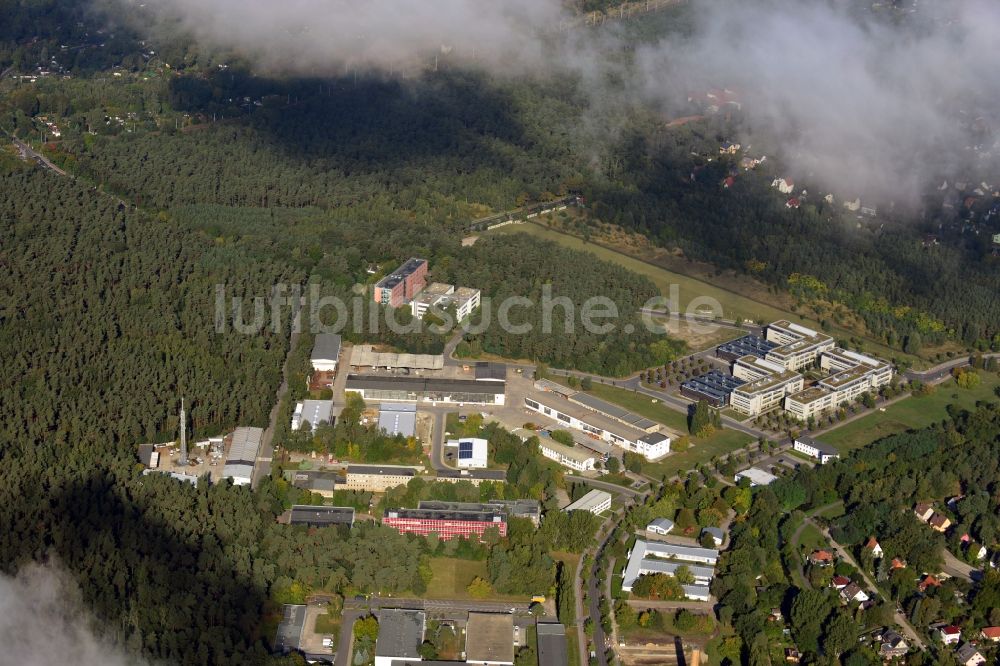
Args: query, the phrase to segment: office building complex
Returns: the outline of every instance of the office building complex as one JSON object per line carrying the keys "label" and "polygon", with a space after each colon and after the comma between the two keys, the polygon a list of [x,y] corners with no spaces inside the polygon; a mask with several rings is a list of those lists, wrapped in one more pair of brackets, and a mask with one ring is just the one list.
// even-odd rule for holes
{"label": "office building complex", "polygon": [[425,285],[428,266],[427,260],[418,258],[410,258],[395,271],[381,279],[374,287],[374,299],[376,303],[393,307],[398,307],[407,301],[412,300]]}

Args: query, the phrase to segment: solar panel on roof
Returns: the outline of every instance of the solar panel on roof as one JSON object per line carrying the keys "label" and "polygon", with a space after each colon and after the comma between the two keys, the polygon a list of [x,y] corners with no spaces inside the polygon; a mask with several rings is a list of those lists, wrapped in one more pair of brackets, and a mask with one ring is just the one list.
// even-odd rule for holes
{"label": "solar panel on roof", "polygon": [[459,459],[471,459],[473,456],[473,442],[464,441],[459,443]]}

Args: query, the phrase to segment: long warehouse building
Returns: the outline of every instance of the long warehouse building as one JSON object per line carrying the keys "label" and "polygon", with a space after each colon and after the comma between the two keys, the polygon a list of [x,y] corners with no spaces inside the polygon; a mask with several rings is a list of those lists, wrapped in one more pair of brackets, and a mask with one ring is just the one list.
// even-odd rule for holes
{"label": "long warehouse building", "polygon": [[346,390],[359,393],[367,401],[438,402],[500,405],[504,404],[505,398],[506,382],[489,380],[432,378],[415,376],[383,376],[349,375],[346,382]]}
{"label": "long warehouse building", "polygon": [[252,482],[253,473],[264,430],[256,427],[240,427],[233,432],[231,444],[223,470],[223,477],[232,479],[234,485],[248,485]]}
{"label": "long warehouse building", "polygon": [[535,412],[543,414],[555,420],[564,426],[580,430],[632,452],[638,453],[649,459],[657,459],[669,453],[671,440],[670,436],[662,432],[648,432],[614,419],[591,408],[587,408],[569,400],[548,395],[535,394],[534,398],[524,397],[524,405]]}

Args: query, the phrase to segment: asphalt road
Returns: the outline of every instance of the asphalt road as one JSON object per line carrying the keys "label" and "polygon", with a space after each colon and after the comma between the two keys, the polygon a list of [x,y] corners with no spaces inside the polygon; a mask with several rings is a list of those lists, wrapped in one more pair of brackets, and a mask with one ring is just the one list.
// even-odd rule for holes
{"label": "asphalt road", "polygon": [[[971,355],[965,355],[950,360],[923,371],[916,371],[910,370],[903,374],[909,380],[917,379],[923,382],[936,382],[948,377],[953,369],[965,366],[970,365]],[[1000,354],[994,353],[990,354],[983,354],[983,359],[996,358],[1000,358]]]}
{"label": "asphalt road", "polygon": [[[822,532],[841,559],[847,562],[859,572],[871,593],[876,596],[881,596],[877,586],[868,574],[854,559],[850,552],[830,536],[829,530],[821,529]],[[918,635],[905,616],[899,612],[894,612],[894,620],[909,641],[911,645],[915,645],[922,650],[926,650],[926,645]],[[812,522],[812,517],[803,522]]]}
{"label": "asphalt road", "polygon": [[50,161],[47,157],[35,151],[26,143],[14,137],[13,142],[15,146],[25,157],[34,161],[41,166],[48,169],[61,176],[69,175],[63,170]]}
{"label": "asphalt road", "polygon": [[582,483],[603,490],[613,493],[623,493],[635,497],[642,497],[649,491],[640,490],[613,483],[602,481],[598,479],[569,474],[565,478],[570,481]]}
{"label": "asphalt road", "polygon": [[270,475],[273,456],[273,440],[276,429],[280,406],[288,390],[288,362],[291,355],[297,345],[300,334],[293,327],[290,337],[289,349],[282,367],[282,382],[276,394],[275,402],[270,413],[269,424],[262,435],[260,449],[257,456],[251,481],[251,487],[256,489],[262,479]]}

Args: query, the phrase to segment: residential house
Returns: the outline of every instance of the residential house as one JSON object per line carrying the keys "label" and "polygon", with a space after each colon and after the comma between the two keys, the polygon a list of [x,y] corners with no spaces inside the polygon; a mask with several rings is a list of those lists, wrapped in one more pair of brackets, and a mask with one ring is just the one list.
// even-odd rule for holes
{"label": "residential house", "polygon": [[940,533],[944,533],[952,524],[951,520],[948,517],[938,513],[934,513],[931,517],[928,522],[932,529]]}
{"label": "residential house", "polygon": [[831,566],[834,561],[833,554],[825,550],[818,550],[809,555],[809,563],[816,566]]}
{"label": "residential house", "polygon": [[710,527],[702,528],[701,537],[707,534],[711,536],[715,547],[721,547],[724,540],[724,533],[722,529],[717,527]]}
{"label": "residential house", "polygon": [[772,181],[772,187],[776,188],[783,194],[791,194],[794,190],[794,181],[790,178],[779,178]]}
{"label": "residential house", "polygon": [[889,569],[893,570],[904,569],[907,565],[905,561],[898,558],[893,558]]}
{"label": "residential house", "polygon": [[831,583],[832,587],[838,591],[842,590],[852,583],[851,579],[847,577],[841,576],[834,576]]}
{"label": "residential house", "polygon": [[1000,642],[1000,626],[992,626],[983,628],[981,632],[981,637],[985,640],[993,642]]}
{"label": "residential house", "polygon": [[965,643],[956,650],[955,655],[959,663],[963,666],[980,666],[986,663],[985,657],[977,650],[976,646],[970,643]]}
{"label": "residential house", "polygon": [[737,143],[726,141],[720,146],[719,151],[720,154],[726,154],[735,155],[740,150],[741,146],[739,143]]}
{"label": "residential house", "polygon": [[830,461],[839,458],[839,452],[831,446],[806,435],[801,435],[796,437],[793,443],[794,450],[805,454],[820,461],[821,464],[825,464]]}
{"label": "residential house", "polygon": [[786,208],[794,209],[798,209],[801,203],[799,199],[794,197],[787,200],[786,204]]}
{"label": "residential house", "polygon": [[801,653],[797,649],[793,648],[785,648],[784,655],[785,653],[785,661],[788,663],[799,663],[801,659]]}
{"label": "residential house", "polygon": [[852,212],[857,212],[861,207],[861,202],[860,198],[856,198],[854,201],[846,201],[842,204],[845,208]]}
{"label": "residential house", "polygon": [[924,592],[932,587],[941,587],[941,582],[934,576],[927,573],[917,586],[920,592]]}
{"label": "residential house", "polygon": [[953,625],[948,625],[937,628],[936,637],[945,645],[959,644],[961,638],[961,631],[960,627]]}
{"label": "residential house", "polygon": [[909,646],[900,634],[891,630],[883,634],[879,654],[884,658],[891,658],[903,656],[909,651]]}
{"label": "residential house", "polygon": [[658,535],[667,535],[672,531],[675,525],[672,520],[665,518],[656,518],[647,525],[646,531]]}
{"label": "residential house", "polygon": [[723,181],[722,185],[724,189],[728,189],[734,186],[735,182],[735,178],[732,176],[727,176]]}
{"label": "residential house", "polygon": [[918,503],[914,509],[914,513],[918,519],[925,523],[929,521],[934,514],[933,506],[928,503]]}
{"label": "residential house", "polygon": [[868,601],[870,597],[868,595],[858,584],[852,582],[840,591],[840,597],[843,602],[847,604],[854,603],[862,603]]}
{"label": "residential house", "polygon": [[873,558],[880,559],[883,557],[883,550],[875,537],[871,536],[864,546],[864,549],[872,554]]}

